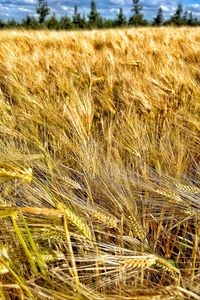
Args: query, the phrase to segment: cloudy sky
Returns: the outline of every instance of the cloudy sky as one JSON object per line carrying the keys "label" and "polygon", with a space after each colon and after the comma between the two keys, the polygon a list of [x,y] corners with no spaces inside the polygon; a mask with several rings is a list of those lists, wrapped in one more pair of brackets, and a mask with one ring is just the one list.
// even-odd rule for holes
{"label": "cloudy sky", "polygon": [[[153,18],[157,11],[160,6],[162,7],[164,12],[165,18],[168,18],[174,11],[178,3],[183,4],[184,8],[188,10],[188,11],[192,11],[194,15],[200,19],[200,7],[199,0],[142,0],[140,1],[143,6],[143,12],[145,17],[149,20]],[[0,18],[3,19],[16,18],[14,19],[20,20],[27,15],[35,15],[35,8],[37,4],[38,0],[0,0]],[[89,10],[90,4],[90,0],[75,0],[71,1],[63,0],[48,0],[48,4],[51,9],[51,13],[56,13],[57,16],[61,16],[66,14],[70,16],[73,12],[74,5],[78,6],[80,12],[85,14],[87,16]],[[114,18],[120,6],[123,8],[126,15],[130,17],[130,10],[132,6],[132,0],[96,0],[97,8],[100,13],[105,17],[109,17]]]}

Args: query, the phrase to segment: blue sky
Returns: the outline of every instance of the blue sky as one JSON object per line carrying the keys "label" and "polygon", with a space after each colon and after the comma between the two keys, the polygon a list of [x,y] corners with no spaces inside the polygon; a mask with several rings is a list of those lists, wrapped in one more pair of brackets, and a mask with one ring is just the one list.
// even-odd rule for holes
{"label": "blue sky", "polygon": [[[200,19],[200,4],[199,0],[144,0],[139,2],[143,5],[143,12],[145,17],[150,20],[154,17],[160,5],[163,9],[165,18],[167,18],[173,13],[176,8],[178,3],[183,4],[184,8],[193,13],[197,17]],[[38,0],[0,0],[0,18],[3,19],[14,18],[20,20],[28,14],[37,16],[35,13],[35,8],[37,4]],[[51,13],[55,13],[59,17],[66,14],[70,16],[73,12],[74,5],[78,6],[80,12],[85,14],[87,17],[89,10],[90,4],[90,0],[76,0],[72,1],[62,0],[48,0],[48,4],[51,9]],[[132,0],[98,0],[96,2],[98,11],[105,17],[109,17],[114,18],[116,15],[120,7],[123,8],[126,15],[130,17],[130,10],[132,6]]]}

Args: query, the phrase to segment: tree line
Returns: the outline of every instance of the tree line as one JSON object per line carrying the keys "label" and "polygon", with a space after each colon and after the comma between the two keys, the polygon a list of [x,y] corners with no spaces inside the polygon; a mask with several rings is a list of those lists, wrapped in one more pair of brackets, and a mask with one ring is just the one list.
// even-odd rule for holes
{"label": "tree line", "polygon": [[85,14],[81,15],[77,6],[74,6],[74,11],[72,17],[67,15],[57,18],[55,14],[51,14],[50,8],[46,0],[38,0],[38,4],[36,8],[36,12],[38,17],[27,15],[22,21],[18,22],[14,19],[9,19],[8,21],[0,20],[0,28],[14,28],[39,29],[45,28],[58,30],[85,29],[108,28],[118,27],[135,26],[163,26],[167,25],[180,26],[196,26],[200,25],[200,20],[194,17],[192,13],[184,10],[182,4],[178,4],[178,5],[174,13],[169,19],[165,20],[163,12],[162,7],[159,8],[156,15],[152,21],[147,21],[144,17],[142,12],[143,8],[139,0],[133,0],[133,5],[131,10],[132,14],[128,19],[126,16],[122,8],[119,8],[119,11],[114,19],[110,19],[102,17],[98,11],[94,0],[91,1],[89,14],[86,16]]}

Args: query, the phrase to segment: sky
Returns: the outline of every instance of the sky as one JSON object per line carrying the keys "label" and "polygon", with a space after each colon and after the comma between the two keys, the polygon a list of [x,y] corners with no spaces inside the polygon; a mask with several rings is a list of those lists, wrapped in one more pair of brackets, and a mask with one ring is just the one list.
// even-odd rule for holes
{"label": "sky", "polygon": [[[185,9],[192,12],[194,16],[200,19],[200,0],[144,0],[139,2],[143,5],[143,13],[146,19],[151,20],[155,15],[159,7],[162,7],[166,19],[173,14],[176,8],[178,3],[181,3]],[[32,15],[37,16],[35,11],[38,1],[36,0],[0,0],[0,19],[6,19],[13,18],[19,21],[27,15]],[[51,9],[51,14],[55,13],[59,17],[60,17],[66,14],[70,16],[73,14],[73,9],[74,5],[77,5],[81,14],[88,15],[90,6],[90,0],[75,0],[71,1],[63,0],[47,0],[48,4]],[[101,15],[107,18],[114,18],[118,12],[119,8],[123,8],[125,14],[128,18],[131,14],[132,0],[96,0],[97,8]]]}

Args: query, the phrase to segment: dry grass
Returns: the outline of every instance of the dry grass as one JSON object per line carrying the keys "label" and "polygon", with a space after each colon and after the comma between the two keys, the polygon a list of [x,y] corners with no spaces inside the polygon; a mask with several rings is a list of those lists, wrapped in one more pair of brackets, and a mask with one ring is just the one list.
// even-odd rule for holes
{"label": "dry grass", "polygon": [[200,189],[200,69],[200,28],[166,28],[154,29],[136,29],[81,32],[60,32],[2,31],[0,38],[0,299],[54,299],[58,300],[137,299],[200,299],[200,207],[199,203]]}

